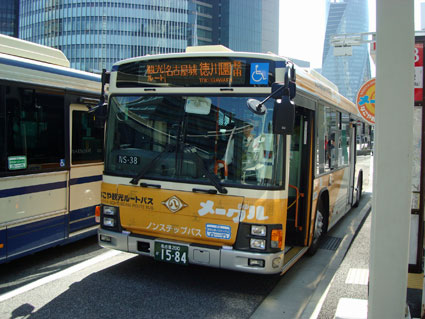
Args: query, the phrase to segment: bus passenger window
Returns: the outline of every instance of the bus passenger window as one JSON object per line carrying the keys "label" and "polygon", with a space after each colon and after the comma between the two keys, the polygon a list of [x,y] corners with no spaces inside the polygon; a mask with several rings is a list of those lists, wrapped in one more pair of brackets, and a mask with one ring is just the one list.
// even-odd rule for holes
{"label": "bus passenger window", "polygon": [[319,105],[317,109],[317,133],[316,156],[316,174],[319,175],[325,172],[326,153],[326,133],[325,135],[326,129],[326,122],[324,108],[322,105]]}
{"label": "bus passenger window", "polygon": [[326,159],[325,170],[330,170],[334,169],[338,167],[338,150],[339,144],[338,146],[339,138],[338,140],[339,134],[339,112],[336,112],[329,107],[325,107],[325,118],[326,122],[325,129],[325,137],[326,143],[325,147],[326,151]]}
{"label": "bus passenger window", "polygon": [[[7,155],[8,159],[20,157],[26,159],[26,166],[22,166],[22,169],[36,170],[57,168],[65,166],[64,116],[64,97],[59,95],[37,93],[30,89],[26,89],[8,86],[6,90],[6,110],[7,140]],[[9,167],[10,170],[15,168]]]}
{"label": "bus passenger window", "polygon": [[84,111],[72,111],[72,164],[82,163],[99,162],[103,161],[103,128],[95,126],[95,122],[94,115]]}
{"label": "bus passenger window", "polygon": [[347,165],[349,162],[350,142],[350,128],[349,115],[347,114],[342,114],[342,120],[341,141],[340,163],[343,165]]}
{"label": "bus passenger window", "polygon": [[[0,137],[0,174],[6,171],[6,155],[5,142],[6,136],[3,135],[5,134],[1,134]],[[0,132],[5,132],[6,119],[5,114],[4,104],[2,102],[0,105]],[[0,86],[0,100],[4,102],[3,90],[4,86]]]}

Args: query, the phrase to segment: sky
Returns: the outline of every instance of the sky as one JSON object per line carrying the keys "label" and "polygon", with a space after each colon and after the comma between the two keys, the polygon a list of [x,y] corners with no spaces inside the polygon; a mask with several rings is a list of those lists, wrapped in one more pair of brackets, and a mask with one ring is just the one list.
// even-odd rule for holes
{"label": "sky", "polygon": [[[287,57],[309,61],[312,68],[321,68],[323,47],[326,23],[325,18],[325,4],[326,0],[279,0],[280,17],[279,32],[279,54]],[[369,26],[370,32],[376,31],[375,26],[375,8],[376,0],[369,0]],[[415,0],[415,30],[420,30],[420,3],[425,3],[425,0]]]}

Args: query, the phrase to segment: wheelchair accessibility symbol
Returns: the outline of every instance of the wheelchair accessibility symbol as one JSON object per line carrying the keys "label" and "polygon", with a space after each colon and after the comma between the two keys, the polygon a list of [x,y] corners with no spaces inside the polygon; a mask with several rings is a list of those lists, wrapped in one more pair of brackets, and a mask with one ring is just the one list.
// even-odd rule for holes
{"label": "wheelchair accessibility symbol", "polygon": [[268,84],[269,63],[252,63],[251,66],[250,75],[251,73],[250,80],[250,84]]}

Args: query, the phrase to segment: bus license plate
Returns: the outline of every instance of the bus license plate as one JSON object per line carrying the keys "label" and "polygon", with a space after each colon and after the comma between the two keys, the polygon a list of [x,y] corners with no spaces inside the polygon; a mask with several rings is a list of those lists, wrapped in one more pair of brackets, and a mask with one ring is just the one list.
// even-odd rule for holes
{"label": "bus license plate", "polygon": [[155,242],[154,251],[154,258],[157,260],[174,263],[179,264],[188,265],[188,246],[172,244],[169,243]]}

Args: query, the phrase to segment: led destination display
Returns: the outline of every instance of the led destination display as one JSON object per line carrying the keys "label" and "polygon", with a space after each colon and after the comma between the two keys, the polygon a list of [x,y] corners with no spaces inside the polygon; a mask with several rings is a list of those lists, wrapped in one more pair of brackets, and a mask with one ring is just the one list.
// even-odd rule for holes
{"label": "led destination display", "polygon": [[274,81],[274,65],[273,61],[265,60],[258,60],[263,64],[270,65],[267,74],[261,75],[262,82],[255,83],[251,78],[252,66],[253,62],[248,59],[237,59],[229,57],[210,57],[197,58],[174,59],[163,59],[147,60],[127,63],[117,67],[117,87],[169,86],[198,87],[202,86],[217,87],[268,86]]}

